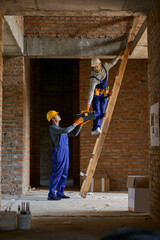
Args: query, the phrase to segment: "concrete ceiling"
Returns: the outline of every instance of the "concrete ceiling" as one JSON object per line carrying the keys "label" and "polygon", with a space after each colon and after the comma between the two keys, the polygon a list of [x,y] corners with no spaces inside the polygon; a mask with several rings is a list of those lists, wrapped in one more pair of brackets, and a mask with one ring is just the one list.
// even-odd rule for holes
{"label": "concrete ceiling", "polygon": [[16,1],[10,0],[0,0],[0,9],[4,11],[4,15],[14,15],[33,16],[31,15],[39,16],[66,15],[64,16],[78,15],[82,16],[86,15],[95,16],[116,16],[137,15],[135,14],[142,15],[146,15],[153,5],[156,0],[97,0],[77,0],[79,1],[73,0],[14,0]]}
{"label": "concrete ceiling", "polygon": [[[80,1],[72,0],[15,0],[17,1],[9,0],[0,0],[0,7],[4,15],[10,15],[33,16],[94,16],[124,16],[143,15],[147,15],[149,11],[152,7],[155,1],[156,0],[115,0],[111,1],[103,0],[78,0]],[[148,58],[147,41],[147,24],[139,30],[139,35],[136,40],[132,49],[130,58]],[[23,54],[23,46],[18,46],[13,37],[6,21],[5,25],[4,36],[4,55],[19,55]]]}

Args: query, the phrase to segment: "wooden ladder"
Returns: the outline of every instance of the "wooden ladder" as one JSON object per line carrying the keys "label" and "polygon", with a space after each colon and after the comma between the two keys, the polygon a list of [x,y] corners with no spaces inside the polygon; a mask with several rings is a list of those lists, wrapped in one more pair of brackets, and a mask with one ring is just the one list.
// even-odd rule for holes
{"label": "wooden ladder", "polygon": [[108,130],[111,119],[116,102],[124,74],[126,67],[131,48],[132,43],[134,39],[135,35],[136,28],[139,20],[139,17],[135,17],[133,23],[132,27],[129,34],[127,45],[122,58],[119,69],[118,74],[116,77],[111,96],[107,105],[101,128],[102,133],[99,135],[97,139],[92,153],[92,157],[90,159],[86,174],[84,174],[84,179],[81,187],[80,194],[81,196],[85,198],[90,187],[91,183],[101,152]]}

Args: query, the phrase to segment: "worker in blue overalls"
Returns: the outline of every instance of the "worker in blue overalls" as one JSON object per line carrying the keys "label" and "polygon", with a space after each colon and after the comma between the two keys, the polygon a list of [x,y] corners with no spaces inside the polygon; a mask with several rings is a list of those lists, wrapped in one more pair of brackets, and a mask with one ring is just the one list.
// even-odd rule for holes
{"label": "worker in blue overalls", "polygon": [[93,122],[92,135],[96,135],[101,133],[101,125],[105,110],[107,103],[107,98],[109,94],[108,80],[109,72],[110,68],[112,68],[122,56],[122,51],[118,56],[108,63],[106,62],[102,64],[99,58],[95,57],[91,59],[91,68],[92,66],[90,77],[90,86],[88,96],[88,100],[86,108],[86,111],[89,111],[92,102],[93,107],[93,111],[95,111],[96,118]]}
{"label": "worker in blue overalls", "polygon": [[[49,128],[49,132],[52,140],[53,142],[52,163],[52,172],[49,183],[49,187],[48,200],[60,200],[63,198],[69,198],[71,197],[65,195],[64,193],[64,189],[66,184],[66,180],[68,175],[69,161],[69,153],[68,136],[77,136],[81,130],[83,124],[83,118],[80,118],[76,120],[75,121],[72,125],[66,128],[61,128],[59,125],[60,120],[61,122],[61,118],[57,111],[52,110],[48,112],[46,116],[48,121],[52,123]],[[78,126],[77,128],[75,127]]]}

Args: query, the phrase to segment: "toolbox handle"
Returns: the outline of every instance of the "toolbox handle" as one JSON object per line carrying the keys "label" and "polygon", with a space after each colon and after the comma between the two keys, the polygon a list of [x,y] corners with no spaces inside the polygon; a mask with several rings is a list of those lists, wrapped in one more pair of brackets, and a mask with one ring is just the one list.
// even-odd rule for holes
{"label": "toolbox handle", "polygon": [[85,111],[81,111],[81,114],[90,112],[87,110],[83,110]]}

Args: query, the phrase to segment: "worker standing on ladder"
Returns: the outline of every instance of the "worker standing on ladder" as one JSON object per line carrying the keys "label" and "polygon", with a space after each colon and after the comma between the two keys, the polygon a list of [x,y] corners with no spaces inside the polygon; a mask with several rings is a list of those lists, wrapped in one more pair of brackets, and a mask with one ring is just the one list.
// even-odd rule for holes
{"label": "worker standing on ladder", "polygon": [[90,76],[90,86],[88,96],[88,100],[86,108],[86,111],[89,111],[92,102],[93,107],[93,111],[95,111],[96,118],[93,122],[92,135],[96,135],[100,133],[101,133],[101,125],[107,103],[107,99],[109,94],[108,79],[109,71],[118,61],[121,57],[122,55],[122,51],[119,55],[110,62],[109,63],[105,62],[106,63],[102,64],[99,58],[95,57],[91,59],[91,66],[92,68]]}
{"label": "worker standing on ladder", "polygon": [[[61,128],[59,125],[61,118],[57,111],[52,110],[48,112],[46,116],[48,121],[53,123],[49,126],[49,130],[50,136],[53,142],[52,163],[52,172],[49,183],[49,187],[48,200],[60,200],[63,198],[67,199],[71,197],[64,195],[64,190],[68,173],[69,163],[69,151],[68,136],[77,136],[81,130],[83,124],[83,118],[76,119],[74,123],[70,126],[65,128]],[[78,126],[77,128],[75,127]],[[57,188],[57,193],[56,191]]]}

